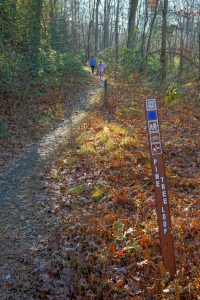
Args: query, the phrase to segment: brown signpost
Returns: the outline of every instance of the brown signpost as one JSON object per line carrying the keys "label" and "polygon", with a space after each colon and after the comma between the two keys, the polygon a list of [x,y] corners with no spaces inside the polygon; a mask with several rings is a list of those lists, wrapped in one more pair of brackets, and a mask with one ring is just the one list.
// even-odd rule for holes
{"label": "brown signpost", "polygon": [[166,179],[164,165],[162,146],[160,130],[160,126],[158,114],[157,101],[156,99],[145,99],[145,107],[147,123],[150,150],[152,167],[153,178],[155,191],[158,223],[159,229],[161,249],[163,260],[163,264],[166,269],[170,274],[173,279],[176,272],[176,267],[175,262],[173,241],[170,215],[169,202],[166,184]]}

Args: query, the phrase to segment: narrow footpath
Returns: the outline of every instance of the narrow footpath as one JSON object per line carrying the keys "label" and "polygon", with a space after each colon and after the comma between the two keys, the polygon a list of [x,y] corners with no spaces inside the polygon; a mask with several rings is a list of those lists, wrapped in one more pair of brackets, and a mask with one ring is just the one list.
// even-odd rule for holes
{"label": "narrow footpath", "polygon": [[[52,222],[56,222],[55,217],[40,209],[44,204],[48,200],[45,188],[45,176],[54,160],[69,143],[70,133],[83,120],[84,116],[90,109],[95,101],[102,92],[103,83],[96,79],[92,79],[91,89],[76,104],[73,108],[71,116],[64,121],[57,129],[43,137],[40,141],[31,145],[27,146],[27,150],[21,155],[10,160],[6,166],[0,171],[0,227],[2,233],[0,237],[0,299],[3,300],[13,299],[18,300],[26,299],[26,290],[30,290],[31,286],[31,281],[27,278],[26,274],[33,276],[35,264],[32,260],[30,254],[30,250],[43,238],[45,234],[50,228]],[[23,281],[23,287],[20,285]]]}

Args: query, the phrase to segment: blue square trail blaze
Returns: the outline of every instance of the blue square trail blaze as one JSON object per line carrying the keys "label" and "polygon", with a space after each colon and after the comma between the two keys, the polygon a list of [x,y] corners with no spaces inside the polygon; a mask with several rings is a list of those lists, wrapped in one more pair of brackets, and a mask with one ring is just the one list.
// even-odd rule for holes
{"label": "blue square trail blaze", "polygon": [[157,120],[157,115],[156,111],[149,111],[148,114],[148,119],[151,120]]}

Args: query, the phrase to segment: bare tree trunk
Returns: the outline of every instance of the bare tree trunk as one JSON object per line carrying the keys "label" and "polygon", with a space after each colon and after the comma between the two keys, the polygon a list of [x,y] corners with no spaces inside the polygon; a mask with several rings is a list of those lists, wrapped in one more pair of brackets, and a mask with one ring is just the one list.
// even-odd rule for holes
{"label": "bare tree trunk", "polygon": [[29,37],[30,39],[30,43],[29,47],[30,55],[32,66],[32,73],[33,77],[36,77],[38,73],[39,69],[39,51],[41,40],[41,27],[42,9],[43,7],[42,0],[36,0],[32,2],[31,10],[32,8],[31,15],[31,25]]}
{"label": "bare tree trunk", "polygon": [[116,16],[115,25],[115,45],[116,59],[116,63],[118,63],[119,55],[119,14],[120,0],[117,0]]}
{"label": "bare tree trunk", "polygon": [[160,72],[161,82],[164,82],[166,78],[166,47],[167,29],[167,20],[168,4],[168,0],[164,0],[164,6],[162,10],[162,18],[163,16],[162,23],[162,33],[161,50],[161,54],[160,59],[161,65]]}
{"label": "bare tree trunk", "polygon": [[92,16],[91,16],[88,28],[88,32],[87,45],[87,58],[88,60],[90,56],[91,46],[91,33],[94,23],[95,6],[95,0],[94,1],[93,6],[91,5],[91,1],[89,1],[89,11]]}
{"label": "bare tree trunk", "polygon": [[110,25],[109,32],[109,47],[113,46],[113,40],[115,35],[114,28],[113,30],[114,26],[114,20],[115,12],[113,13],[114,12],[110,13],[109,11],[109,21]]}
{"label": "bare tree trunk", "polygon": [[183,32],[183,28],[181,28],[181,32],[180,43],[180,56],[179,69],[178,74],[179,80],[181,80],[183,69],[183,53],[184,43]]}
{"label": "bare tree trunk", "polygon": [[128,38],[127,47],[130,48],[134,48],[135,32],[135,23],[137,8],[138,4],[138,0],[130,0],[129,13],[128,30]]}
{"label": "bare tree trunk", "polygon": [[[103,31],[104,27],[103,29],[102,26],[99,28],[99,49],[100,51],[103,50],[104,46],[103,39]],[[101,15],[100,24],[103,24],[102,16]]]}
{"label": "bare tree trunk", "polygon": [[156,3],[155,4],[153,16],[150,23],[149,36],[147,41],[146,56],[145,62],[144,64],[146,70],[147,67],[148,55],[150,51],[151,41],[153,30],[154,24],[156,19],[158,8],[158,0],[156,0]]}
{"label": "bare tree trunk", "polygon": [[140,71],[143,72],[144,72],[145,68],[145,58],[144,60],[145,54],[145,46],[146,32],[146,28],[148,21],[148,9],[147,4],[148,6],[148,0],[145,0],[145,16],[143,32],[142,37],[141,51],[141,55],[142,63],[140,67]]}
{"label": "bare tree trunk", "polygon": [[198,39],[199,43],[199,81],[200,79],[200,27],[199,29]]}
{"label": "bare tree trunk", "polygon": [[71,3],[72,19],[72,47],[75,52],[76,52],[77,48],[77,23],[76,25],[77,19],[76,21],[77,17],[77,0],[72,0]]}
{"label": "bare tree trunk", "polygon": [[91,35],[91,31],[93,23],[92,19],[89,24],[88,33],[87,49],[87,59],[89,59],[90,55],[90,45]]}
{"label": "bare tree trunk", "polygon": [[96,11],[95,20],[96,18],[95,23],[95,55],[98,51],[99,47],[99,24],[98,25],[99,19],[99,8],[100,0],[97,0],[96,5]]}
{"label": "bare tree trunk", "polygon": [[104,49],[108,48],[109,46],[109,22],[110,6],[110,0],[104,0]]}
{"label": "bare tree trunk", "polygon": [[[82,21],[81,27],[82,39],[84,52],[86,55],[87,51],[87,45],[86,41],[85,32],[84,24]],[[85,59],[87,58],[84,58],[84,62],[85,64]]]}

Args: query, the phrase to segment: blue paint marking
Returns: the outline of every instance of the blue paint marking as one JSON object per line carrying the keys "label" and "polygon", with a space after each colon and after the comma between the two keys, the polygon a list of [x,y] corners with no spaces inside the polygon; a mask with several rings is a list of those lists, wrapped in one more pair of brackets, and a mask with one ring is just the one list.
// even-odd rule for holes
{"label": "blue paint marking", "polygon": [[157,115],[156,111],[149,111],[148,114],[148,119],[151,120],[157,120]]}

